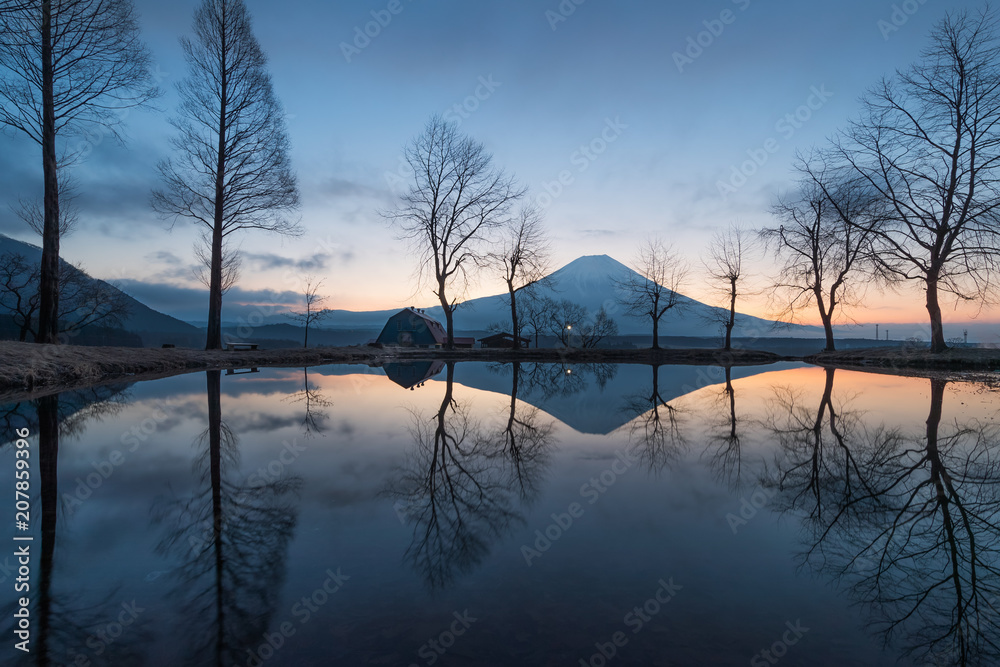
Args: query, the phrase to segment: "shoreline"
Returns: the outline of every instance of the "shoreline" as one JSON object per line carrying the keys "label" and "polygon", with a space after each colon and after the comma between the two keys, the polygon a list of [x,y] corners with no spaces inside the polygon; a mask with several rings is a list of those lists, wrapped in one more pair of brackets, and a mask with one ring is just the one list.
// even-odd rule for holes
{"label": "shoreline", "polygon": [[245,351],[209,351],[179,348],[132,348],[55,345],[0,341],[0,401],[9,403],[55,393],[117,382],[151,380],[198,371],[269,367],[298,368],[340,363],[379,366],[389,363],[421,360],[470,361],[506,363],[517,361],[527,362],[734,366],[767,365],[784,361],[804,362],[820,366],[873,372],[928,371],[992,371],[1000,369],[1000,350],[989,348],[957,348],[935,355],[923,350],[879,348],[820,353],[806,356],[784,356],[774,353],[749,350],[693,349],[574,349],[536,348],[520,350],[494,349],[429,350],[423,349],[379,348],[365,346]]}

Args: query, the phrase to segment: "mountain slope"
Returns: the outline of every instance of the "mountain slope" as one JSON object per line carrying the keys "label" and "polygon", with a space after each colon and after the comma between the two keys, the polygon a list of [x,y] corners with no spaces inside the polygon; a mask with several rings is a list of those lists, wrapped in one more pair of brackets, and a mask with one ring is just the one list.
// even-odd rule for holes
{"label": "mountain slope", "polygon": [[[624,313],[621,294],[616,285],[636,272],[607,255],[581,257],[552,273],[545,287],[539,290],[539,295],[558,301],[564,299],[585,307],[593,315],[603,306],[617,322],[622,335],[649,335],[651,328],[649,320],[631,317]],[[723,311],[682,295],[685,309],[668,312],[661,321],[660,336],[719,336],[719,327],[713,323]],[[472,299],[464,304],[455,312],[455,329],[463,331],[484,331],[493,323],[509,324],[509,308],[506,304],[506,294]],[[749,337],[777,335],[792,336],[813,336],[822,334],[817,328],[776,322],[738,313],[733,336]],[[326,327],[353,328],[380,327],[395,310],[364,312],[336,311],[322,324]],[[444,316],[440,305],[426,308],[427,314],[443,322]]]}
{"label": "mountain slope", "polygon": [[[189,344],[186,338],[203,335],[201,331],[191,325],[152,309],[125,293],[130,309],[130,314],[123,324],[122,329],[140,334],[146,345],[160,345],[159,338],[177,337],[180,344]],[[11,253],[20,254],[33,265],[41,261],[41,248],[34,245],[22,242],[0,234],[0,255]],[[122,291],[112,285],[108,285],[113,290]],[[95,278],[90,279],[107,284]]]}

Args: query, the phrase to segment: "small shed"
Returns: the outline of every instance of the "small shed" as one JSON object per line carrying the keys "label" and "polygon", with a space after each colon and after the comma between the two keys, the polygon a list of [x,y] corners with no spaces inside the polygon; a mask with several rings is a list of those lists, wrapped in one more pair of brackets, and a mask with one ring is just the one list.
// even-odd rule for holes
{"label": "small shed", "polygon": [[[390,317],[375,342],[384,346],[416,347],[421,348],[436,348],[443,347],[447,341],[447,332],[440,322],[426,314],[424,310],[411,307],[400,311]],[[459,337],[454,337],[455,348],[472,348],[475,342],[475,338]]]}
{"label": "small shed", "polygon": [[[507,349],[514,349],[514,335],[506,332],[502,332],[480,339],[480,348]],[[530,339],[525,337],[517,337],[520,342],[519,347],[526,348],[530,346]]]}

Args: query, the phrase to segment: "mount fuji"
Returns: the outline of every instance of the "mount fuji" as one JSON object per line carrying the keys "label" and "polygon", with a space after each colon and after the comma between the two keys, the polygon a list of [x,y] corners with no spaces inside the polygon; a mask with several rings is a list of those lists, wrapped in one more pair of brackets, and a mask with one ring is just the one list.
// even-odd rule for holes
{"label": "mount fuji", "polygon": [[[651,328],[648,318],[636,318],[626,314],[622,301],[622,295],[617,285],[631,276],[639,276],[633,270],[608,255],[582,256],[550,274],[546,283],[536,294],[557,301],[566,300],[585,307],[593,315],[602,307],[617,321],[620,335],[649,335]],[[668,311],[661,321],[660,336],[691,336],[696,337],[717,336],[719,332],[714,324],[725,311],[682,295],[681,300],[685,307]],[[486,331],[492,323],[509,324],[509,310],[504,293],[470,300],[460,306],[454,315],[456,331]],[[773,321],[737,313],[734,336],[821,336],[819,328]],[[324,328],[380,328],[395,310],[365,312],[333,311]],[[426,308],[427,315],[444,322],[444,313],[440,306]]]}

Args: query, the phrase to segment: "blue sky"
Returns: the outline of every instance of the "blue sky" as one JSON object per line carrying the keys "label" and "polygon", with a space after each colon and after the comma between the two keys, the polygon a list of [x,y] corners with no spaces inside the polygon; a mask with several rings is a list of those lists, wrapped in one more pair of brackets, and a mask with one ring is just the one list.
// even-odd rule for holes
{"label": "blue sky", "polygon": [[[585,254],[608,254],[628,264],[641,240],[658,233],[679,246],[694,264],[714,231],[736,221],[755,227],[768,223],[767,208],[777,194],[791,187],[794,152],[820,144],[858,111],[858,97],[881,76],[916,60],[932,26],[949,10],[982,6],[977,2],[847,0],[836,3],[742,0],[687,3],[550,0],[271,2],[248,0],[258,38],[269,55],[276,90],[285,107],[303,204],[303,237],[289,240],[255,232],[240,239],[246,258],[242,285],[228,297],[227,318],[248,302],[286,303],[307,271],[325,278],[331,307],[363,310],[433,302],[428,290],[414,294],[413,261],[377,212],[392,206],[402,148],[434,113],[446,113],[492,152],[498,164],[515,174],[544,208],[558,266]],[[147,206],[156,161],[168,154],[169,116],[177,102],[173,86],[185,73],[177,38],[188,33],[196,1],[136,2],[165,94],[157,103],[162,110],[130,113],[126,148],[102,139],[75,172],[80,186],[81,226],[63,245],[63,255],[100,277],[117,279],[150,305],[189,319],[204,319],[191,269],[197,229],[182,220],[171,228]],[[42,185],[36,147],[18,138],[3,137],[0,167],[6,173],[0,199],[37,195]],[[903,299],[872,300],[868,311],[855,313],[861,321],[922,321],[919,293]],[[5,208],[0,209],[0,232],[34,241]],[[730,180],[734,169],[756,156],[759,163],[745,182]],[[472,295],[500,292],[501,282],[484,275]],[[688,292],[697,297],[707,295],[696,275]],[[722,194],[719,182],[735,187]]]}

